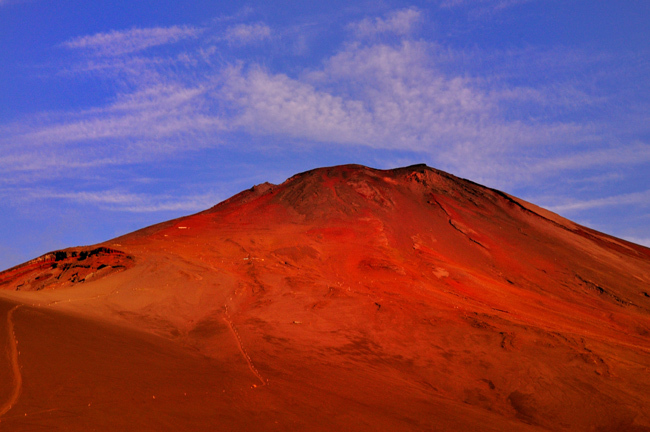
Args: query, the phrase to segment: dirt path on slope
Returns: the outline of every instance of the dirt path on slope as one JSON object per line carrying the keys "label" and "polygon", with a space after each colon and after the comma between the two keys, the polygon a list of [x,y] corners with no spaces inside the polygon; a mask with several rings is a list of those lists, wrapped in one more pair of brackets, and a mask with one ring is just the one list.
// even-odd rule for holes
{"label": "dirt path on slope", "polygon": [[18,343],[15,336],[13,318],[13,314],[21,305],[15,305],[7,314],[8,347],[8,355],[11,366],[13,378],[13,387],[9,399],[0,405],[0,417],[9,411],[17,401],[20,395],[22,388],[22,377],[18,360],[18,352],[17,345]]}
{"label": "dirt path on slope", "polygon": [[238,346],[240,352],[246,361],[251,372],[259,379],[263,386],[267,384],[267,383],[263,378],[254,365],[250,357],[247,353],[244,347],[241,339],[238,332],[234,326],[229,316],[227,306],[226,307],[224,317],[224,319],[234,336]]}

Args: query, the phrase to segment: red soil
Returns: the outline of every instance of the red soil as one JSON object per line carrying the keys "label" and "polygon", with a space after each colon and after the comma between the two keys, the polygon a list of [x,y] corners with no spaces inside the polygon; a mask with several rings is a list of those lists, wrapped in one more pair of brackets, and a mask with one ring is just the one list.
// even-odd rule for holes
{"label": "red soil", "polygon": [[[2,430],[301,430],[545,430],[650,431],[650,250],[582,227],[524,201],[424,166],[383,171],[357,166],[340,166],[298,174],[279,186],[265,184],[244,192],[204,212],[151,227],[97,246],[111,253],[95,253],[84,272],[72,280],[71,266],[57,274],[45,260],[0,273],[0,323],[12,323],[14,336],[0,330],[0,345],[9,349],[15,336],[22,381],[21,395],[0,418]],[[5,356],[0,369],[0,407],[16,392],[11,356]],[[101,265],[119,270],[99,275]],[[70,254],[70,265],[82,263]]]}

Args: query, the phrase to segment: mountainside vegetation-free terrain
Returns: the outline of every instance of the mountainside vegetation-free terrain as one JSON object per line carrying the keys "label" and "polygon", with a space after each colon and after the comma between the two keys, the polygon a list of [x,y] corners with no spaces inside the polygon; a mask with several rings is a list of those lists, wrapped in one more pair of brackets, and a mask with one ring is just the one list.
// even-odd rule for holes
{"label": "mountainside vegetation-free terrain", "polygon": [[650,249],[578,225],[523,200],[422,165],[386,171],[350,164],[297,174],[280,185],[260,184],[200,213],[160,224],[96,245],[53,252],[0,273],[0,426],[1,430],[140,431],[248,430],[269,431],[395,430],[568,431],[650,431]]}

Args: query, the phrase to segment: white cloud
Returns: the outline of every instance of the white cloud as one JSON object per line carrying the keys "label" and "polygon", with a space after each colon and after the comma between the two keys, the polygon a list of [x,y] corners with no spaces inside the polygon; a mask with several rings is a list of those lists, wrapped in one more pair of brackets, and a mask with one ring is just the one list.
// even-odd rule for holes
{"label": "white cloud", "polygon": [[36,170],[58,166],[70,168],[80,168],[105,165],[126,164],[149,159],[153,156],[172,153],[182,149],[201,148],[217,140],[206,138],[225,127],[218,116],[210,113],[205,100],[209,87],[186,87],[171,84],[140,89],[132,93],[120,95],[109,105],[76,113],[64,113],[53,116],[44,116],[32,124],[9,128],[0,141],[5,151],[0,160],[0,172]]}
{"label": "white cloud", "polygon": [[33,190],[27,192],[32,199],[50,199],[65,200],[80,204],[98,205],[101,209],[120,212],[139,213],[147,213],[165,211],[190,212],[205,210],[223,200],[223,196],[212,193],[206,193],[179,198],[168,195],[159,195],[127,193],[115,190],[67,192],[63,193],[50,190]]}
{"label": "white cloud", "polygon": [[199,87],[189,88],[176,85],[162,85],[154,87],[142,89],[130,94],[120,95],[115,102],[103,108],[91,109],[73,116],[74,118],[63,122],[45,126],[27,134],[21,138],[32,143],[50,143],[121,138],[138,138],[159,139],[168,137],[177,133],[184,133],[220,127],[220,121],[216,118],[207,116],[202,112],[201,107],[206,89]]}
{"label": "white cloud", "polygon": [[370,37],[384,33],[390,33],[398,35],[407,35],[413,30],[415,26],[421,22],[422,16],[421,12],[414,7],[406,9],[391,12],[384,18],[376,18],[372,19],[366,18],[349,26],[358,37]]}
{"label": "white cloud", "polygon": [[549,210],[556,212],[562,212],[566,213],[571,212],[576,212],[598,208],[607,207],[618,207],[626,205],[645,206],[650,206],[650,190],[646,190],[646,191],[624,194],[595,199],[583,200],[573,200],[562,204],[546,206]]}
{"label": "white cloud", "polygon": [[[16,154],[0,157],[0,172],[10,173],[14,178],[18,173],[25,172],[29,173],[29,181],[34,180],[40,180],[53,177],[55,173],[68,173],[72,170],[96,168],[112,165],[120,165],[134,162],[133,158],[123,157],[102,157],[95,154],[96,152],[90,149],[83,159],[78,152],[61,152],[54,149],[47,149],[39,151],[34,149],[30,149]],[[22,182],[26,182],[25,177]]]}
{"label": "white cloud", "polygon": [[[226,31],[188,27],[154,28],[105,33],[74,39],[65,46],[91,51],[69,70],[112,80],[126,80],[128,88],[108,103],[84,111],[43,115],[28,123],[0,129],[0,145],[6,150],[0,159],[0,170],[7,172],[52,169],[57,165],[78,168],[123,164],[141,161],[187,149],[198,149],[222,141],[222,133],[241,132],[246,134],[272,136],[290,146],[285,137],[313,143],[347,145],[416,152],[442,168],[496,186],[552,175],[558,172],[616,163],[620,165],[650,160],[648,145],[609,144],[601,127],[582,121],[565,121],[557,114],[536,117],[519,108],[533,106],[539,111],[578,110],[601,101],[575,82],[546,81],[538,85],[520,79],[532,66],[551,69],[559,75],[585,59],[566,52],[529,50],[467,53],[407,37],[424,18],[419,9],[411,8],[392,12],[380,18],[366,19],[349,26],[357,36],[370,38],[365,42],[350,40],[313,70],[270,69],[237,58],[223,59],[229,45],[242,45],[272,38],[272,30],[261,22],[232,25]],[[146,48],[187,38],[198,38],[191,50],[182,44],[164,54],[142,51]],[[382,34],[398,35],[402,42],[380,43],[371,37]],[[504,2],[480,2],[494,6]],[[462,6],[458,0],[447,6]],[[477,70],[466,66],[479,63]],[[512,84],[523,81],[527,86]]]}
{"label": "white cloud", "polygon": [[229,69],[223,78],[225,83],[220,96],[230,101],[234,109],[233,124],[255,133],[281,135],[320,142],[363,145],[378,148],[425,152],[458,169],[471,171],[475,174],[489,174],[495,161],[524,148],[550,142],[576,142],[584,131],[583,125],[567,123],[539,123],[505,119],[501,114],[502,97],[494,94],[473,80],[443,73],[436,66],[433,46],[426,42],[404,42],[397,46],[377,44],[368,47],[352,45],[325,61],[322,68],[305,73],[301,78],[292,78],[256,67],[247,69],[240,67]]}
{"label": "white cloud", "polygon": [[229,43],[239,45],[244,45],[262,41],[271,37],[271,31],[270,27],[262,23],[257,23],[253,24],[240,24],[228,28],[224,37]]}
{"label": "white cloud", "polygon": [[538,160],[534,164],[528,165],[526,169],[536,173],[551,172],[582,169],[601,166],[632,165],[641,164],[650,162],[650,145],[640,142],[636,142],[624,146],[620,144],[614,147],[601,149],[587,150],[580,148],[580,152],[551,157],[547,157],[542,160]]}
{"label": "white cloud", "polygon": [[68,48],[89,50],[96,55],[110,57],[137,52],[152,47],[177,42],[184,39],[195,38],[203,31],[200,28],[184,26],[174,26],[170,27],[141,28],[136,28],[124,31],[113,31],[106,33],[100,33],[90,36],[86,36],[75,38],[62,44],[64,46]]}
{"label": "white cloud", "polygon": [[489,8],[491,10],[499,10],[530,2],[536,0],[442,0],[438,5],[442,8],[473,7]]}
{"label": "white cloud", "polygon": [[[522,104],[556,112],[560,106],[575,109],[598,102],[589,94],[568,83],[524,87],[511,85],[508,79],[464,73],[464,62],[506,62],[514,57],[519,64],[538,57],[540,52],[469,53],[457,52],[431,42],[407,40],[394,43],[347,43],[337,52],[322,61],[320,67],[290,75],[242,61],[221,61],[224,42],[235,45],[260,41],[271,37],[271,28],[259,23],[232,25],[224,37],[212,38],[209,31],[188,27],[176,27],[105,33],[73,40],[67,44],[113,55],[130,52],[137,54],[118,57],[87,56],[69,70],[109,79],[127,79],[129,89],[96,109],[42,116],[0,135],[0,145],[8,149],[0,160],[0,171],[55,170],[56,164],[73,168],[116,165],[147,160],[184,149],[197,149],[221,142],[223,132],[239,132],[312,142],[417,152],[438,167],[499,187],[564,170],[599,165],[605,160],[639,160],[637,148],[618,146],[621,152],[586,152],[584,143],[602,140],[602,132],[589,123],[530,118],[519,109]],[[352,26],[357,35],[389,34],[408,35],[422,19],[421,11],[411,8],[392,12],[381,18],[363,20]],[[143,48],[187,37],[200,38],[190,51],[182,45],[165,55],[143,52]],[[544,58],[544,64],[553,64],[553,58]]]}
{"label": "white cloud", "polygon": [[[542,87],[520,87],[484,76],[478,77],[454,71],[453,63],[466,54],[443,49],[435,43],[405,40],[400,43],[345,44],[341,50],[322,62],[322,67],[291,76],[251,64],[237,62],[220,70],[213,67],[207,49],[214,55],[217,51],[213,44],[202,50],[206,38],[194,52],[183,51],[167,58],[142,55],[108,59],[92,58],[82,65],[88,73],[103,74],[107,71],[130,77],[136,88],[133,94],[125,94],[106,107],[69,117],[63,121],[47,123],[24,135],[34,142],[98,142],[109,139],[149,142],[167,141],[166,149],[182,146],[183,137],[210,131],[243,131],[250,134],[282,136],[314,142],[414,151],[428,154],[432,161],[461,174],[484,180],[496,178],[504,163],[512,165],[507,175],[521,181],[545,170],[562,170],[585,163],[585,159],[562,157],[539,163],[537,148],[574,145],[599,138],[590,124],[534,119],[521,114],[520,105],[541,107],[550,111],[569,106],[577,108],[595,102],[590,95],[569,84],[546,84]],[[423,18],[419,9],[411,8],[391,12],[381,18],[365,19],[350,26],[358,36],[367,37],[384,33],[407,36]],[[232,44],[254,43],[271,37],[271,28],[259,23],[231,25],[220,40]],[[498,52],[496,60],[483,53],[473,53],[467,61],[506,61],[513,56],[521,63],[540,54],[520,51],[513,53]],[[110,34],[90,36],[84,44],[115,45]],[[517,160],[523,153],[529,157],[525,164]],[[107,160],[106,155],[99,153],[95,159]],[[572,154],[579,155],[582,150],[577,146]]]}
{"label": "white cloud", "polygon": [[225,75],[226,84],[220,95],[228,100],[235,106],[238,113],[233,120],[236,125],[257,133],[268,134],[276,133],[299,138],[338,143],[368,143],[374,132],[366,127],[373,125],[370,115],[359,101],[347,100],[316,89],[312,86],[280,74],[273,75],[257,66],[246,72],[239,68],[230,68]]}
{"label": "white cloud", "polygon": [[602,98],[595,97],[569,83],[562,83],[535,87],[513,86],[509,86],[502,88],[496,86],[491,92],[491,96],[503,103],[515,104],[533,104],[542,108],[551,107],[554,109],[562,108],[564,113],[568,109],[577,109],[587,107],[603,101]]}

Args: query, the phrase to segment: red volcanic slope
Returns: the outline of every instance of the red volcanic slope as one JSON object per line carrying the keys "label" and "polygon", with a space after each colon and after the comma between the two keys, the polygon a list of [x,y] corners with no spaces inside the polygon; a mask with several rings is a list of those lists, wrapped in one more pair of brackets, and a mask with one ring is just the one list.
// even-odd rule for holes
{"label": "red volcanic slope", "polygon": [[352,165],[313,170],[294,176],[281,185],[258,185],[204,212],[151,227],[96,246],[56,252],[0,274],[0,353],[0,427],[4,430],[194,430],[331,431],[335,430],[650,431],[650,250],[585,228],[526,202],[422,165],[385,171]]}

